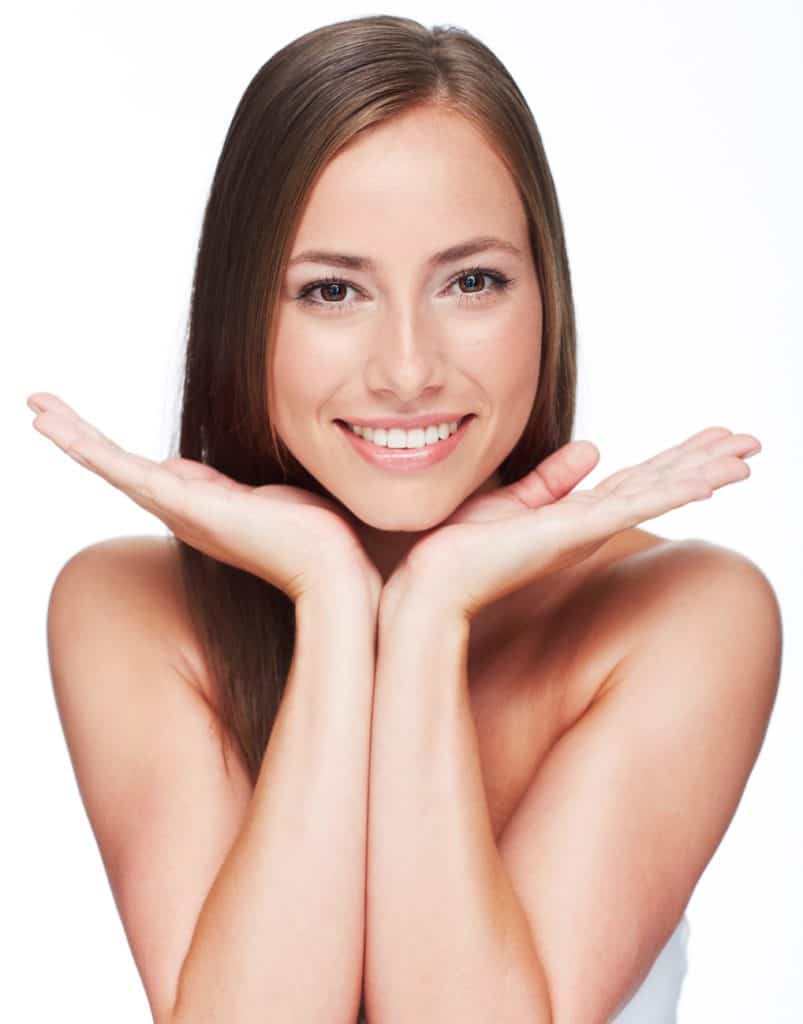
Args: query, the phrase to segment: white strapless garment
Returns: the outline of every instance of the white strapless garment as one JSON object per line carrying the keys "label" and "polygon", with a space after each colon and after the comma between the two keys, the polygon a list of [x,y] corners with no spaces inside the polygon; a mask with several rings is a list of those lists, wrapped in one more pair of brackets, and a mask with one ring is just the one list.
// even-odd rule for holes
{"label": "white strapless garment", "polygon": [[690,930],[687,918],[684,914],[675,930],[658,956],[644,980],[631,998],[608,1024],[676,1024],[679,1000],[688,965],[687,949]]}

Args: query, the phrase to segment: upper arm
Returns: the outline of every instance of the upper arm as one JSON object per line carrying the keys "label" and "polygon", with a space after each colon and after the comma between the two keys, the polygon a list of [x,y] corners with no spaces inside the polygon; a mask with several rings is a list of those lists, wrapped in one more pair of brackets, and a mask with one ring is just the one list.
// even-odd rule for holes
{"label": "upper arm", "polygon": [[229,775],[224,765],[213,710],[183,674],[176,653],[175,612],[152,563],[117,540],[86,547],[64,565],[53,586],[48,611],[48,643],[54,694],[80,794],[96,840],[127,938],[156,1021],[167,1019],[174,1004],[178,977],[202,904],[240,828],[250,799],[251,787],[241,763],[229,756]]}
{"label": "upper arm", "polygon": [[771,584],[751,561],[727,549],[691,542],[680,553],[674,574],[651,604],[637,643],[617,667],[611,682],[544,759],[499,842],[499,850],[532,928],[534,943],[546,975],[556,1024],[580,1024],[608,1020],[633,996],[677,924],[700,877],[728,828],[762,745],[777,692],[782,642],[780,611]]}

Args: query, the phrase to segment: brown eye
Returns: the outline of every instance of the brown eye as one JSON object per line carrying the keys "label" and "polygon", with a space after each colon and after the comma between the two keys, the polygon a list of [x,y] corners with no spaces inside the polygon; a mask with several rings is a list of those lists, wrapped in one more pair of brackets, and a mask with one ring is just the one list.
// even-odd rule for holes
{"label": "brown eye", "polygon": [[[308,306],[329,307],[329,311],[345,312],[353,305],[355,300],[346,301],[346,295],[349,289],[356,293],[358,289],[350,283],[333,275],[313,282],[303,287],[296,300]],[[321,298],[314,297],[319,294]]]}
{"label": "brown eye", "polygon": [[484,284],[485,275],[480,272],[471,272],[462,275],[458,280],[468,282],[468,292],[471,293],[482,290],[478,286],[481,279],[484,287]]}
{"label": "brown eye", "polygon": [[[341,282],[332,282],[321,286],[321,294],[328,299],[336,299],[340,297],[338,293],[338,289],[345,289],[345,285]],[[345,291],[341,292],[344,296]]]}
{"label": "brown eye", "polygon": [[[355,297],[348,301],[346,297],[349,290],[360,296],[362,292],[352,283],[332,275],[307,284],[296,297],[297,301],[311,308],[316,306],[331,312],[347,312],[359,299]],[[513,283],[513,279],[493,270],[476,267],[465,269],[459,272],[448,287],[449,292],[459,281],[462,297],[458,297],[458,305],[486,302],[502,293]]]}
{"label": "brown eye", "polygon": [[[475,303],[484,303],[501,294],[513,283],[513,279],[506,276],[496,271],[476,267],[462,270],[453,281],[450,287],[459,282],[461,294],[458,298],[458,304],[463,305]],[[465,281],[467,287],[462,286]]]}

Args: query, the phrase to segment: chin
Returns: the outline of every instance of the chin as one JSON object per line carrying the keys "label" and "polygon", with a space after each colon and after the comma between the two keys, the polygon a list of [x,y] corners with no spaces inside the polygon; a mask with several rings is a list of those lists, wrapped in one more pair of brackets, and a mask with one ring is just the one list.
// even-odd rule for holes
{"label": "chin", "polygon": [[430,517],[417,517],[393,515],[382,517],[377,517],[370,520],[366,519],[362,521],[377,530],[396,533],[408,532],[412,534],[422,533],[436,528],[448,517],[442,516],[434,518]]}
{"label": "chin", "polygon": [[428,508],[417,507],[414,502],[392,503],[377,503],[370,501],[358,501],[346,503],[340,496],[339,501],[346,506],[352,515],[365,525],[379,531],[420,533],[436,528],[447,519],[458,506],[460,501],[451,506],[432,505]]}

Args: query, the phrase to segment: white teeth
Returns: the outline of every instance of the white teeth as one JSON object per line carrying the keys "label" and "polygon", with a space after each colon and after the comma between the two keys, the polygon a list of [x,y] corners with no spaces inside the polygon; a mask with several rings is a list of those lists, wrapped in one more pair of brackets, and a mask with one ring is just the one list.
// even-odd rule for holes
{"label": "white teeth", "polygon": [[354,433],[368,441],[379,446],[397,449],[410,448],[420,448],[434,444],[449,437],[456,432],[459,421],[453,421],[449,423],[443,423],[422,428],[416,428],[408,431],[398,428],[391,429],[363,427],[346,424]]}

